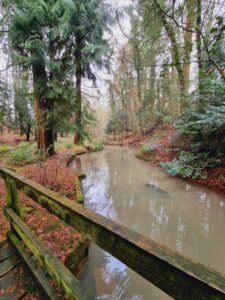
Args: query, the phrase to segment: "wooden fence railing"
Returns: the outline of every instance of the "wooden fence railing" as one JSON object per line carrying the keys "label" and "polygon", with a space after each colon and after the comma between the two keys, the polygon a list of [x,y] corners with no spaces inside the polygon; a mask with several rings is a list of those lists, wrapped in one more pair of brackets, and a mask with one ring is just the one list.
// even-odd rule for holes
{"label": "wooden fence railing", "polygon": [[[206,300],[225,299],[225,275],[180,254],[148,238],[114,222],[92,211],[81,205],[76,203],[17,174],[5,168],[0,168],[0,174],[5,181],[8,193],[7,200],[7,205],[5,212],[13,230],[22,240],[41,264],[57,282],[69,299],[88,299],[84,290],[79,282],[41,243],[22,220],[18,197],[17,190],[21,191],[74,228],[90,240],[117,258],[144,278],[171,296],[176,299],[189,300]],[[12,233],[9,236],[16,246],[18,241]]]}

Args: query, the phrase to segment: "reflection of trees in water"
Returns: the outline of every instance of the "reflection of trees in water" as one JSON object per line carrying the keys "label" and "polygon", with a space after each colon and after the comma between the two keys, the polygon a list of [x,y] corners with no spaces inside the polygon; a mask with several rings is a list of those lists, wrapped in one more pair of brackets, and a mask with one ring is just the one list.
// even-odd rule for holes
{"label": "reflection of trees in water", "polygon": [[[222,231],[224,227],[225,217],[225,206],[220,204],[222,198],[212,193],[208,193],[199,187],[195,187],[185,184],[185,182],[170,178],[160,191],[161,180],[159,184],[154,176],[156,172],[150,173],[147,178],[143,170],[146,169],[141,163],[127,154],[116,153],[112,151],[105,151],[107,152],[94,154],[90,157],[84,160],[85,165],[84,169],[90,171],[84,183],[87,203],[90,208],[133,229],[142,233],[147,236],[179,251],[195,259],[207,264],[210,262],[211,266],[221,270],[223,263],[219,262],[222,258],[217,255],[218,250],[221,254],[225,244],[225,236]],[[145,184],[153,182],[158,189]]]}
{"label": "reflection of trees in water", "polygon": [[122,278],[127,276],[127,269],[126,265],[125,265],[118,260],[113,257],[109,253],[105,252],[104,255],[104,263],[101,265],[103,266],[103,270],[102,275],[105,282],[108,283],[113,280],[118,276]]}
{"label": "reflection of trees in water", "polygon": [[89,160],[87,165],[83,163],[82,167],[86,170],[88,170],[88,175],[83,182],[83,185],[85,197],[85,204],[94,211],[99,213],[106,217],[111,219],[115,219],[115,211],[113,207],[112,198],[111,200],[108,194],[108,191],[110,183],[109,176],[109,170],[107,164],[105,163],[104,158],[99,159],[97,158],[93,160]]}
{"label": "reflection of trees in water", "polygon": [[[105,284],[110,285],[111,289],[111,293],[105,299],[110,299],[114,300],[123,299],[135,299],[140,300],[144,299],[143,297],[143,293],[146,295],[152,294],[152,288],[146,285],[142,286],[143,284],[143,280],[141,286],[137,286],[137,281],[138,275],[133,272],[133,274],[129,273],[133,271],[130,271],[125,265],[115,258],[106,252],[104,252],[103,262],[101,265],[101,274],[103,281],[104,279]],[[100,296],[98,299],[102,299]]]}
{"label": "reflection of trees in water", "polygon": [[158,190],[154,188],[150,188],[146,186],[147,178],[143,178],[143,173],[142,166],[137,163],[134,163],[134,158],[128,157],[124,157],[122,161],[118,155],[116,158],[108,153],[107,159],[109,166],[109,179],[111,183],[109,186],[109,194],[112,199],[113,197],[113,204],[115,209],[118,213],[118,221],[135,230],[141,232],[150,237],[157,239],[162,235],[164,239],[167,232],[167,224],[169,217],[169,213],[171,204],[171,200],[165,199],[166,193],[162,193]]}

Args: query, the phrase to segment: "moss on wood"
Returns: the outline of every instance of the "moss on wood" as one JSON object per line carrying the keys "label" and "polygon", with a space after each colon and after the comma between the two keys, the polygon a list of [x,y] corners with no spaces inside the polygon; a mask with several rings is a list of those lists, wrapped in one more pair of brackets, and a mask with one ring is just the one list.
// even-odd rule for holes
{"label": "moss on wood", "polygon": [[[0,173],[15,180],[16,187],[24,192],[33,199],[84,235],[89,239],[120,260],[143,277],[176,299],[189,300],[214,300],[225,299],[225,275],[207,267],[168,248],[112,221],[64,197],[4,168],[0,168]],[[51,270],[50,266],[46,262],[46,267]]]}
{"label": "moss on wood", "polygon": [[78,203],[82,203],[84,202],[84,198],[81,185],[81,181],[80,180],[85,177],[85,174],[83,173],[81,173],[76,177],[75,182],[75,186],[76,196],[76,200]]}
{"label": "moss on wood", "polygon": [[10,240],[17,250],[20,256],[22,257],[24,262],[25,262],[34,278],[42,290],[45,295],[46,298],[49,299],[56,300],[60,300],[61,298],[57,293],[55,289],[51,286],[49,278],[45,275],[45,271],[38,266],[34,261],[30,255],[31,254],[28,254],[26,250],[15,234],[9,231],[8,236]]}
{"label": "moss on wood", "polygon": [[67,257],[66,256],[65,262],[65,266],[76,276],[78,275],[84,264],[88,259],[89,248],[89,244],[90,244],[88,240],[84,240],[86,241],[80,241],[77,245]]}
{"label": "moss on wood", "polygon": [[5,213],[15,231],[34,255],[39,262],[48,272],[56,281],[57,283],[62,289],[69,299],[73,300],[82,299],[89,299],[89,298],[79,282],[61,262],[51,253],[31,231],[27,226],[10,208],[6,208]]}
{"label": "moss on wood", "polygon": [[7,192],[7,197],[6,202],[8,207],[12,208],[12,210],[16,212],[18,216],[22,217],[22,214],[19,202],[18,194],[15,182],[14,180],[8,177],[4,178]]}

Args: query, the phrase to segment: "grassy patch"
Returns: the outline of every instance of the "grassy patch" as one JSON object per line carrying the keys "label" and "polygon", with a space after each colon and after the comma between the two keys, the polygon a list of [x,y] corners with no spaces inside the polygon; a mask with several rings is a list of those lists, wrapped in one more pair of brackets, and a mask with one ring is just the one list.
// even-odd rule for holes
{"label": "grassy patch", "polygon": [[136,156],[137,157],[144,160],[149,161],[151,161],[152,160],[155,153],[156,145],[148,143],[144,144],[141,144],[139,148],[137,149]]}
{"label": "grassy patch", "polygon": [[0,147],[0,153],[3,153],[8,151],[12,149],[9,145],[5,144],[1,144]]}
{"label": "grassy patch", "polygon": [[91,142],[87,141],[85,142],[85,146],[86,148],[91,150],[92,151],[100,151],[104,150],[105,146],[105,141],[101,139],[93,139]]}
{"label": "grassy patch", "polygon": [[94,148],[95,146],[95,151],[100,151],[104,150],[105,146],[105,142],[103,140],[99,139],[95,139],[94,141],[93,139]]}
{"label": "grassy patch", "polygon": [[24,165],[38,162],[44,159],[45,158],[45,154],[37,149],[35,144],[22,144],[17,148],[9,152],[9,153],[7,156],[7,158],[6,163],[10,165],[22,166]]}
{"label": "grassy patch", "polygon": [[55,143],[55,147],[56,151],[62,151],[69,150],[75,154],[77,154],[87,152],[86,148],[83,146],[79,145],[75,145],[73,142],[73,137],[71,136],[67,136],[69,137],[59,137],[57,141]]}

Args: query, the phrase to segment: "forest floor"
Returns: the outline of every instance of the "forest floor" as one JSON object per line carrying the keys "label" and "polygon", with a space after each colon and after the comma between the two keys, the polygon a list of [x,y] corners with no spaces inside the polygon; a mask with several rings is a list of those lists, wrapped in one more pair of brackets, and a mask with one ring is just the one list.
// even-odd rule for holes
{"label": "forest floor", "polygon": [[[56,153],[55,155],[31,164],[18,165],[8,164],[7,155],[12,149],[22,149],[21,145],[33,146],[34,141],[27,143],[24,138],[12,133],[0,134],[0,144],[3,148],[0,154],[0,166],[4,166],[9,168],[31,180],[44,186],[62,195],[67,197],[73,201],[77,201],[75,183],[75,179],[80,175],[80,171],[75,171],[67,167],[68,163],[74,158],[76,154],[80,154],[88,152],[86,148],[81,146],[73,145],[73,141],[72,137],[59,138],[56,144]],[[66,265],[74,264],[73,254],[78,248],[87,245],[82,235],[66,224],[54,215],[47,212],[47,210],[25,195],[20,192],[19,199],[23,214],[23,218],[25,222],[46,246],[50,250]],[[3,210],[6,204],[6,192],[4,182],[0,177],[0,242],[6,240],[6,235],[9,230],[9,224],[4,215]],[[39,299],[33,292],[28,299]],[[80,262],[75,258],[78,268],[81,267]],[[5,146],[10,147],[10,151],[6,148],[6,153],[4,148]],[[14,292],[14,286],[10,289]]]}
{"label": "forest floor", "polygon": [[[75,180],[80,173],[80,171],[75,171],[67,167],[69,161],[77,154],[88,152],[87,149],[81,146],[74,146],[71,138],[61,138],[57,141],[56,146],[57,154],[42,161],[31,164],[26,164],[22,166],[8,165],[5,156],[1,154],[0,161],[0,166],[5,166],[14,170],[18,173],[64,196],[68,197],[72,201],[76,201],[76,195]],[[52,252],[64,263],[74,249],[84,241],[83,237],[80,234],[53,215],[47,212],[47,210],[22,193],[19,194],[20,203],[23,210],[23,216],[26,223]],[[0,179],[0,241],[6,240],[6,234],[9,229],[9,224],[3,213],[3,208],[6,204],[6,193],[4,183],[2,179]],[[20,147],[20,143],[24,142],[24,138],[11,134],[5,136],[1,135],[0,140],[1,145],[5,143],[13,148]]]}
{"label": "forest floor", "polygon": [[[177,131],[172,127],[168,126],[164,126],[157,124],[156,126],[146,131],[146,134],[143,136],[140,131],[133,133],[126,133],[122,135],[111,136],[107,136],[108,144],[113,145],[128,146],[134,148],[136,151],[136,156],[140,159],[147,161],[151,165],[156,167],[160,167],[160,163],[165,162],[169,162],[173,160],[173,159],[177,159],[180,149],[187,150],[190,143],[190,140],[179,135]],[[189,181],[193,184],[199,184],[207,187],[219,193],[225,194],[225,159],[221,164],[221,165],[211,168],[206,169],[206,174],[205,178],[187,179],[186,177],[184,180]],[[147,145],[153,150],[149,153],[143,152],[141,150],[142,145]]]}

